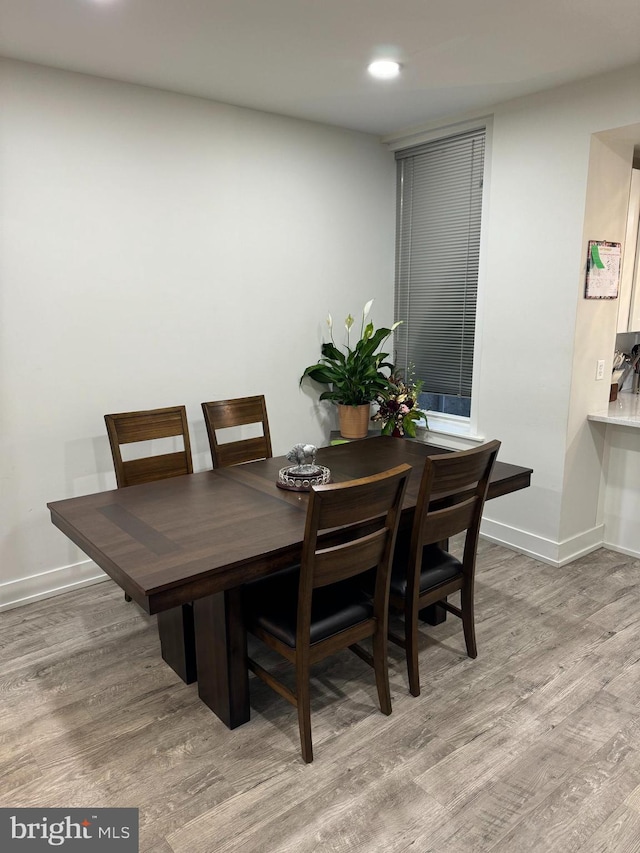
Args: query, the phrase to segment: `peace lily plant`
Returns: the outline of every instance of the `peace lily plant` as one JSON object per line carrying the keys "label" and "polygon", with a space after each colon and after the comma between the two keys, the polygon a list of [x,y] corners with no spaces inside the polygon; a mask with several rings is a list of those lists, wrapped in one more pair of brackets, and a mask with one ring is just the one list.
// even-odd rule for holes
{"label": "peace lily plant", "polygon": [[393,365],[385,361],[389,354],[378,350],[402,321],[395,322],[391,328],[380,328],[375,332],[372,321],[366,322],[374,300],[370,300],[365,305],[362,314],[360,337],[352,348],[350,338],[355,319],[349,314],[345,320],[346,340],[344,352],[336,346],[333,335],[333,321],[330,313],[327,320],[331,338],[330,342],[322,344],[320,361],[306,368],[301,378],[300,384],[306,376],[328,388],[320,394],[320,400],[330,400],[336,403],[349,406],[358,406],[370,403],[386,393],[389,388],[389,378],[381,371],[386,368],[391,372]]}

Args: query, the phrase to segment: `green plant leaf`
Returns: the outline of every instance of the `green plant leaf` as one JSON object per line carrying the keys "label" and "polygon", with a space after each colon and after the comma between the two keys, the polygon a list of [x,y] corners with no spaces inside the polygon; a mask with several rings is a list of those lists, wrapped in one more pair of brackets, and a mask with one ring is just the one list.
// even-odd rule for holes
{"label": "green plant leaf", "polygon": [[323,358],[343,364],[345,363],[345,357],[343,353],[341,353],[333,343],[324,343],[321,348],[321,351]]}
{"label": "green plant leaf", "polygon": [[[388,352],[376,352],[391,333],[390,329],[382,328],[375,331],[371,321],[364,325],[371,302],[367,302],[363,314],[363,327],[361,336],[352,349],[347,343],[344,353],[332,342],[321,344],[321,357],[318,363],[307,367],[301,376],[300,383],[307,377],[328,388],[321,393],[320,399],[331,400],[349,405],[358,405],[370,402],[387,393],[389,386],[389,378],[383,371],[388,370],[390,375],[394,367],[387,361]],[[345,322],[348,331],[353,325],[353,319],[350,314]]]}

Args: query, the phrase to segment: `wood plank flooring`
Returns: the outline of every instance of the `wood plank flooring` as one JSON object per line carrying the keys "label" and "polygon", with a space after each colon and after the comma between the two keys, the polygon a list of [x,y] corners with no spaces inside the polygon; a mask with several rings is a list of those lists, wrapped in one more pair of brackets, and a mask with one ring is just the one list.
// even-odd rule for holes
{"label": "wood plank flooring", "polygon": [[[640,562],[603,549],[558,570],[489,543],[481,542],[478,561],[477,620],[479,658],[466,658],[460,622],[451,616],[444,625],[421,629],[421,697],[409,696],[402,650],[389,646],[393,712],[388,718],[379,713],[372,670],[347,651],[316,667],[312,687],[313,765],[301,763],[295,710],[255,678],[251,679],[252,722],[230,733],[198,699],[196,685],[185,686],[161,660],[155,622],[123,598],[121,590],[109,582],[0,614],[0,805],[78,807],[131,806],[140,808],[141,851],[157,853],[422,853],[445,850],[449,853],[603,853],[640,853]],[[286,673],[286,664],[256,649],[259,660]]]}

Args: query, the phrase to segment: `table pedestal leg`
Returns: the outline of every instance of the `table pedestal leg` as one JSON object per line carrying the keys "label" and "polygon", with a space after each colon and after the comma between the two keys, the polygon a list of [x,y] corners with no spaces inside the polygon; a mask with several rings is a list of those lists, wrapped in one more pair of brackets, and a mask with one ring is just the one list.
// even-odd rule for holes
{"label": "table pedestal leg", "polygon": [[446,621],[447,611],[437,603],[428,606],[419,611],[419,618],[423,621],[430,625],[437,625]]}
{"label": "table pedestal leg", "polygon": [[246,662],[246,636],[242,615],[241,588],[236,588],[194,601],[194,619],[198,677],[198,691],[200,699],[231,729],[248,721],[250,717],[248,673]]}
{"label": "table pedestal leg", "polygon": [[[425,608],[419,611],[419,618],[423,621],[430,625],[436,625],[444,623],[447,617],[447,612],[445,608],[440,606],[436,603]],[[439,547],[446,551],[449,551],[449,540],[445,539],[438,542]]]}
{"label": "table pedestal leg", "polygon": [[193,613],[193,607],[190,603],[158,613],[158,627],[160,639],[162,657],[174,670],[185,683],[189,684],[195,682],[197,677]]}

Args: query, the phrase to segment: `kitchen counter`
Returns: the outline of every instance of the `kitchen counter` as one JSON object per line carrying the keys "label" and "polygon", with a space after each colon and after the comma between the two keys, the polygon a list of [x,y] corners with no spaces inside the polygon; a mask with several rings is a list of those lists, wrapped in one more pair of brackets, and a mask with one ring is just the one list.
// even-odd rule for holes
{"label": "kitchen counter", "polygon": [[624,391],[619,393],[617,399],[609,404],[604,408],[587,416],[587,420],[611,424],[640,428],[640,395],[632,393],[631,391]]}

